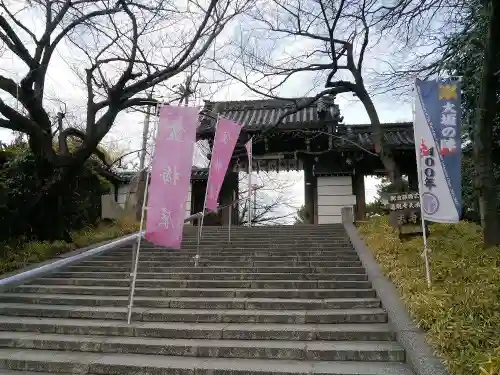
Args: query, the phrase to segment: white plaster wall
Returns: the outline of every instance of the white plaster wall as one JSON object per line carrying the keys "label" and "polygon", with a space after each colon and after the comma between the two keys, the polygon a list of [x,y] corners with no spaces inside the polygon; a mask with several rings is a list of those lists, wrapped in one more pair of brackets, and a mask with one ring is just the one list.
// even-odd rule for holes
{"label": "white plaster wall", "polygon": [[[128,194],[131,187],[130,185],[125,185],[118,188],[117,203],[123,208],[125,208],[125,205]],[[186,217],[191,215],[191,198],[192,184],[190,184],[189,187],[188,196],[185,205],[185,215]],[[136,193],[132,193],[133,196]]]}
{"label": "white plaster wall", "polygon": [[[187,198],[185,208],[186,206],[186,212],[185,216],[187,217],[191,215],[191,208],[192,190],[192,184],[190,183],[188,192],[188,196]],[[191,225],[191,222],[189,222],[185,224],[187,225]]]}
{"label": "white plaster wall", "polygon": [[351,176],[331,176],[326,177],[318,177],[317,186],[318,218],[318,224],[342,223],[341,212],[341,208],[348,206],[353,207],[356,203],[356,197],[352,193],[352,180]]}
{"label": "white plaster wall", "polygon": [[131,186],[129,185],[125,185],[123,186],[118,187],[117,202],[123,209],[125,206],[126,200]]}

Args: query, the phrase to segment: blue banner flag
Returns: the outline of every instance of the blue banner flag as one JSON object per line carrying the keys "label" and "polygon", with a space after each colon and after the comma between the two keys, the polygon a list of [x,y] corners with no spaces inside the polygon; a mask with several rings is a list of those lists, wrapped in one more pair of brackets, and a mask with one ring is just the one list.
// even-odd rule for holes
{"label": "blue banner flag", "polygon": [[422,218],[429,221],[445,223],[454,223],[459,221],[461,213],[461,159],[460,112],[461,99],[460,82],[454,78],[433,80],[416,80],[416,96],[414,126],[415,146],[419,179],[419,188],[422,212]]}

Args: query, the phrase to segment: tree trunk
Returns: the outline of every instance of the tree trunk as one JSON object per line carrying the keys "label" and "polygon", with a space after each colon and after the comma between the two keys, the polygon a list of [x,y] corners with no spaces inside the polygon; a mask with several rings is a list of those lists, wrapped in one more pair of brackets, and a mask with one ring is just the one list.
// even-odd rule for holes
{"label": "tree trunk", "polygon": [[374,143],[380,142],[379,156],[383,164],[388,176],[396,191],[401,192],[403,191],[404,187],[402,176],[395,160],[391,152],[385,143],[380,121],[374,104],[364,86],[360,91],[356,93],[364,106],[370,120],[375,135]]}
{"label": "tree trunk", "polygon": [[43,240],[59,240],[70,241],[69,233],[66,229],[61,230],[60,226],[55,223],[49,227],[45,225],[47,218],[40,216],[43,211],[38,208],[45,202],[50,202],[56,212],[58,211],[59,196],[67,193],[68,182],[81,170],[81,165],[74,165],[58,169],[46,161],[41,161],[38,167],[38,179],[41,181],[38,188],[38,192],[35,196],[28,198],[26,204],[18,209],[14,217],[10,218],[15,224],[15,233],[21,234],[29,232],[32,224],[38,227],[44,227],[49,228],[42,234]]}
{"label": "tree trunk", "polygon": [[139,173],[137,184],[137,187],[135,195],[136,195],[135,217],[138,222],[141,220],[143,212],[143,207],[145,195],[146,183],[147,177],[148,175],[146,169],[142,169]]}
{"label": "tree trunk", "polygon": [[491,247],[500,244],[500,224],[497,211],[496,192],[494,180],[492,156],[493,140],[493,124],[495,116],[496,99],[500,88],[499,79],[497,72],[500,66],[500,25],[500,3],[495,0],[488,5],[490,13],[488,31],[486,38],[480,90],[474,130],[474,138],[473,147],[476,166],[476,173],[479,202],[483,227],[484,247]]}

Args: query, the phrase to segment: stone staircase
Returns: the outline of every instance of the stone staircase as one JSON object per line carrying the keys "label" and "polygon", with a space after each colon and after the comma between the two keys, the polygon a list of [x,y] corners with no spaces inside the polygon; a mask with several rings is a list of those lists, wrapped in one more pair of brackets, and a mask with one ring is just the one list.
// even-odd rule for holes
{"label": "stone staircase", "polygon": [[127,326],[126,319],[132,246],[117,249],[70,267],[60,272],[0,294],[0,375],[59,373],[66,374],[84,374],[157,375],[162,374],[219,375],[315,374],[334,375],[413,375],[405,363],[405,352],[396,341],[387,322],[387,317],[342,226],[333,225],[306,226],[233,228],[231,244],[227,244],[227,228],[205,228],[199,267],[194,267],[193,257],[196,253],[195,228],[188,228],[182,250],[165,250],[146,243],[141,250],[133,322]]}

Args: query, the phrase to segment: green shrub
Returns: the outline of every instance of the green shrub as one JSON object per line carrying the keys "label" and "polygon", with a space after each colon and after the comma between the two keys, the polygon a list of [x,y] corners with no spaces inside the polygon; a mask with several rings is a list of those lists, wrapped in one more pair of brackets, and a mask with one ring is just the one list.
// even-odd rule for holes
{"label": "green shrub", "polygon": [[[96,224],[100,218],[101,212],[101,196],[109,191],[110,184],[95,172],[90,162],[76,172],[64,188],[60,190],[55,198],[49,197],[42,199],[35,212],[27,217],[18,217],[17,213],[38,193],[39,186],[47,180],[47,176],[52,176],[52,169],[37,162],[31,152],[24,146],[16,146],[0,150],[3,161],[0,165],[0,216],[3,220],[0,230],[0,240],[7,241],[16,237],[22,237],[26,239],[44,240],[59,239],[63,238],[62,232],[82,229],[87,226]],[[16,216],[16,221],[8,219]]]}
{"label": "green shrub", "polygon": [[464,222],[452,225],[437,224],[431,225],[429,241],[431,265],[432,289],[427,287],[425,276],[425,267],[421,256],[423,245],[421,236],[405,242],[400,241],[396,231],[388,225],[387,218],[374,218],[367,223],[361,225],[359,229],[367,244],[373,251],[385,274],[396,284],[407,307],[418,326],[426,332],[428,341],[439,355],[444,359],[451,373],[457,375],[469,375],[480,374],[487,375],[500,374],[500,248],[484,250],[482,246],[481,228],[475,224]]}
{"label": "green shrub", "polygon": [[73,243],[69,243],[61,241],[49,242],[45,241],[39,242],[34,241],[26,243],[19,241],[10,244],[4,243],[0,243],[0,247],[4,249],[3,254],[0,258],[0,274],[9,272],[26,267],[28,265],[48,260],[70,251],[97,243],[115,238],[138,231],[139,226],[133,219],[127,218],[112,224],[101,224],[95,227],[87,227],[79,231],[71,232]]}

